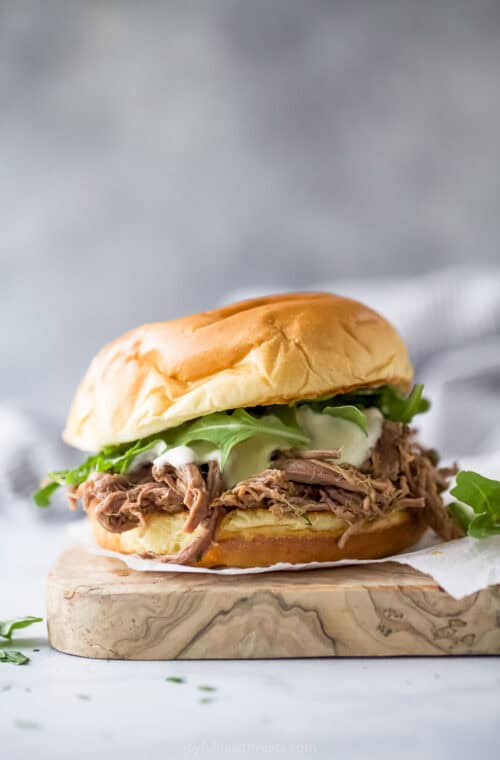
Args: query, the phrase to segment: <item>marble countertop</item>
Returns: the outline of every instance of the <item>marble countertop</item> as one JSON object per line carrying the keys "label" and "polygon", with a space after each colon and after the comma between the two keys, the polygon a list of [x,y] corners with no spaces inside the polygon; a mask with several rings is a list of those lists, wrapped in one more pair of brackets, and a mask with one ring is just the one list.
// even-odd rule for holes
{"label": "marble countertop", "polygon": [[[500,661],[496,658],[437,658],[156,662],[90,661],[57,653],[49,648],[43,623],[17,635],[17,646],[32,658],[27,666],[0,665],[0,731],[2,751],[10,759],[35,756],[77,760],[91,757],[136,758],[145,751],[165,751],[173,758],[192,757],[216,758],[260,755],[327,758],[344,753],[350,758],[381,758],[397,754],[405,758],[471,756],[473,752],[485,758],[495,756],[499,735]],[[64,530],[53,523],[34,525],[27,519],[7,531],[7,521],[0,520],[2,543],[0,562],[1,617],[43,613],[45,576],[54,556],[69,541]],[[171,676],[183,679],[182,684],[166,680]]]}

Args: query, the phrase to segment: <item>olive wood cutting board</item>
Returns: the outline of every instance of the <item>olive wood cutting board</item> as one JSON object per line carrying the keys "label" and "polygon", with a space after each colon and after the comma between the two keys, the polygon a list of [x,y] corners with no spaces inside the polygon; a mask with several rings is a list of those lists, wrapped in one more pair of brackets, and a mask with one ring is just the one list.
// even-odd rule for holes
{"label": "olive wood cutting board", "polygon": [[47,614],[50,645],[63,652],[93,658],[144,659],[215,659],[428,655],[500,654],[500,586],[492,587],[457,601],[439,588],[431,578],[402,565],[388,563],[304,571],[232,576],[186,573],[142,573],[131,570],[119,559],[92,555],[78,546],[63,553],[50,573],[47,590]]}

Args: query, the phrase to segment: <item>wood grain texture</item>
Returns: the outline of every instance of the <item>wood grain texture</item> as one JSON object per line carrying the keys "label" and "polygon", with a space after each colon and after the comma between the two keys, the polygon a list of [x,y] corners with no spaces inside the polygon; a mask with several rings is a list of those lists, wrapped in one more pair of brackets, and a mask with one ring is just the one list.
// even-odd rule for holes
{"label": "wood grain texture", "polygon": [[50,645],[61,651],[86,657],[130,659],[175,659],[435,655],[500,654],[500,587],[493,587],[457,601],[440,589],[432,579],[404,566],[390,563],[309,571],[236,576],[172,573],[141,573],[128,569],[121,560],[91,555],[80,547],[65,551],[49,574],[47,590],[47,614]]}

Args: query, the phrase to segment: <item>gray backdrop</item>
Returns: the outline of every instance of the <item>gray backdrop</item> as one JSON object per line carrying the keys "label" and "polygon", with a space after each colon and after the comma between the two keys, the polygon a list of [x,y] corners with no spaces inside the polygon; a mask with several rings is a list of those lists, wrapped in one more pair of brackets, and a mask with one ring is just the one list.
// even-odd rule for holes
{"label": "gray backdrop", "polygon": [[0,294],[3,322],[0,399],[17,401],[59,419],[66,411],[73,389],[93,353],[101,344],[135,324],[207,308],[236,287],[301,287],[347,275],[420,272],[440,265],[499,262],[500,3],[492,1],[436,2],[372,1],[326,2],[266,0],[247,2],[36,2],[0,1]]}

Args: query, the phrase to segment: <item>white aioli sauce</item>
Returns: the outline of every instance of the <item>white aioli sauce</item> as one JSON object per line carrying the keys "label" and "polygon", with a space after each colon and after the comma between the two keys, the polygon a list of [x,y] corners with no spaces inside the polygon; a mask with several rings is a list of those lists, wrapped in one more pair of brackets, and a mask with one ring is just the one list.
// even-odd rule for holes
{"label": "white aioli sauce", "polygon": [[301,428],[311,437],[311,443],[308,448],[315,449],[339,448],[341,456],[336,462],[350,464],[355,467],[359,467],[367,458],[378,440],[382,431],[383,416],[377,408],[364,409],[364,415],[366,419],[367,435],[363,432],[359,426],[347,420],[330,416],[326,414],[317,413],[306,407],[299,407],[297,411],[297,418]]}
{"label": "white aioli sauce", "polygon": [[150,464],[158,457],[159,457],[166,447],[166,443],[159,441],[155,446],[137,455],[129,468],[128,472],[133,472],[139,470],[143,465]]}
{"label": "white aioli sauce", "polygon": [[221,452],[217,449],[213,449],[209,444],[202,442],[191,447],[182,445],[168,449],[165,442],[159,441],[156,445],[136,456],[128,471],[133,472],[139,470],[144,464],[151,464],[155,465],[170,464],[176,468],[189,463],[204,464],[211,460],[216,460],[220,466],[221,460]]}
{"label": "white aioli sauce", "polygon": [[206,463],[211,460],[217,460],[220,466],[221,458],[221,454],[218,449],[214,449],[204,452],[200,451],[201,446],[195,448],[183,445],[167,449],[167,450],[153,460],[153,465],[158,465],[169,464],[175,467],[179,467],[183,465],[191,463],[202,464]]}
{"label": "white aioli sauce", "polygon": [[[346,463],[358,467],[368,458],[382,431],[383,416],[377,408],[364,409],[367,427],[367,435],[355,424],[347,420],[316,412],[304,406],[297,409],[297,419],[301,427],[310,438],[309,449],[340,449],[340,457],[337,463]],[[255,475],[270,466],[272,453],[283,446],[283,440],[265,436],[256,436],[239,444],[233,448],[224,469],[224,476],[228,487],[232,487],[235,483]],[[211,460],[215,460],[221,463],[221,452],[217,449],[212,449],[208,443],[193,444],[194,446],[179,446],[167,449],[165,443],[161,442],[156,446],[138,455],[134,460],[131,471],[137,470],[145,464],[161,465],[167,463],[177,467],[191,463],[204,464]]]}

